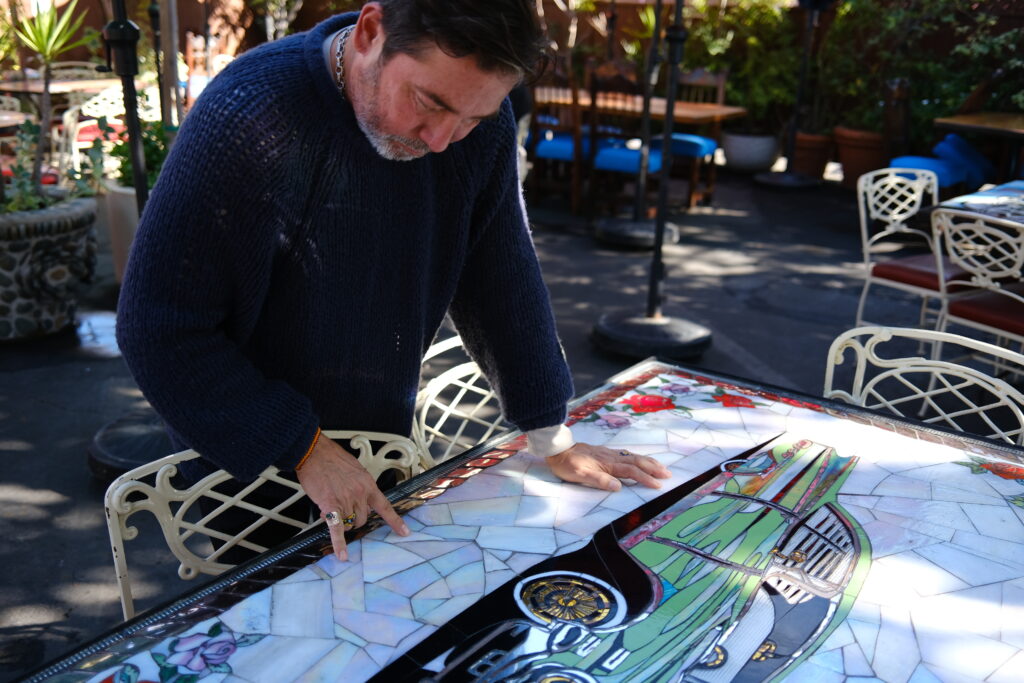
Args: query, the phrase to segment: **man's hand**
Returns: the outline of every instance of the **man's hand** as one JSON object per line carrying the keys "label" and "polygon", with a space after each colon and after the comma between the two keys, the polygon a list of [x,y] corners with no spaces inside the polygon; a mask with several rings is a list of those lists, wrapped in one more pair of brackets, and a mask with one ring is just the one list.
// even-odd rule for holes
{"label": "man's hand", "polygon": [[296,474],[300,483],[307,494],[320,509],[322,519],[328,512],[336,512],[342,520],[354,514],[354,522],[350,525],[342,523],[328,526],[334,551],[340,561],[347,561],[347,549],[344,534],[346,530],[364,525],[371,511],[376,511],[385,522],[399,535],[405,536],[410,533],[408,527],[394,510],[369,473],[354,457],[326,436],[321,436],[309,457]]}
{"label": "man's hand", "polygon": [[578,483],[594,488],[617,492],[621,487],[620,479],[631,479],[649,488],[661,488],[658,479],[670,478],[671,474],[667,468],[653,458],[630,454],[626,451],[616,450],[577,442],[573,447],[546,459],[553,472],[564,481]]}

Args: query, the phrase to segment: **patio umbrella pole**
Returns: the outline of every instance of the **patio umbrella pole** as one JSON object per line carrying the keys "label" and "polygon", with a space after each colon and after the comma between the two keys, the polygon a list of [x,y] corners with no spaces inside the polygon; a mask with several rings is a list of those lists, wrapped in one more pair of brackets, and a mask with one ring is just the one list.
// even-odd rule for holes
{"label": "patio umbrella pole", "polygon": [[[611,244],[632,247],[650,248],[654,245],[655,235],[655,223],[646,217],[645,187],[647,182],[650,148],[650,104],[656,82],[660,59],[660,44],[662,0],[656,0],[655,24],[650,46],[645,61],[642,87],[643,93],[640,137],[641,143],[640,170],[637,177],[632,219],[609,217],[596,221],[594,227],[594,235],[597,240]],[[678,238],[678,229],[673,225],[669,224],[666,229],[669,234],[668,239],[674,243]]]}
{"label": "patio umbrella pole", "polygon": [[167,107],[165,100],[163,84],[163,75],[161,65],[161,45],[160,22],[160,8],[157,0],[152,0],[147,9],[153,38],[153,43],[154,63],[157,80],[157,85],[160,101],[161,120],[165,119],[165,110]]}
{"label": "patio umbrella pole", "polygon": [[127,18],[124,0],[114,0],[113,7],[114,19],[104,27],[102,34],[108,50],[108,58],[112,58],[113,70],[122,80],[123,95],[125,110],[125,120],[129,141],[137,206],[140,217],[148,197],[148,186],[138,113],[137,94],[135,84],[135,77],[138,73],[138,64],[136,47],[140,34],[138,26]]}
{"label": "patio umbrella pole", "polygon": [[[161,420],[151,408],[147,407],[125,415],[101,428],[95,435],[87,451],[89,469],[95,477],[107,483],[124,472],[172,452],[173,446],[164,429]],[[140,33],[137,25],[127,19],[124,0],[113,0],[114,19],[104,27],[103,36],[108,48],[108,55],[113,56],[113,69],[122,79],[126,119],[133,170],[133,178],[140,217],[148,197],[147,175],[141,141],[141,135],[134,78],[138,71],[136,46]]]}
{"label": "patio umbrella pole", "polygon": [[[646,314],[642,316],[626,313],[603,315],[593,329],[591,339],[596,346],[612,353],[633,357],[661,356],[678,359],[691,359],[699,357],[711,344],[712,334],[708,328],[685,319],[662,315],[663,289],[665,267],[662,258],[662,240],[666,230],[668,183],[663,181],[659,186],[655,230],[654,248],[649,277],[649,288]],[[687,34],[683,21],[683,0],[676,3],[674,21],[667,31],[670,67],[663,138],[663,169],[670,169],[672,160],[672,134],[675,100],[679,76],[679,67]]]}

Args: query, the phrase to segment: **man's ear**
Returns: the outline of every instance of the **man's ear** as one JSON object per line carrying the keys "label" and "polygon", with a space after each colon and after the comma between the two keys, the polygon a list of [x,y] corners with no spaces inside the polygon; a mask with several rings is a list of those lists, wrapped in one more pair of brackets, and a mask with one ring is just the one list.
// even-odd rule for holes
{"label": "man's ear", "polygon": [[358,52],[365,54],[375,49],[379,50],[382,48],[385,36],[383,28],[383,8],[376,2],[370,2],[363,6],[358,17],[353,34],[350,38],[350,42]]}

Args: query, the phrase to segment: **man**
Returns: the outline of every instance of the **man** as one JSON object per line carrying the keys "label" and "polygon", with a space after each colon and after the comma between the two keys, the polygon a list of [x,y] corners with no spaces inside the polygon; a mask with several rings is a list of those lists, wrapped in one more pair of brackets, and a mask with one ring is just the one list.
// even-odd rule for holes
{"label": "man", "polygon": [[529,0],[382,0],[241,56],[208,86],[186,119],[140,223],[119,302],[118,340],[132,373],[178,445],[192,447],[204,456],[192,478],[219,466],[244,482],[272,463],[295,475],[329,525],[336,554],[345,560],[344,529],[361,526],[374,510],[399,534],[409,532],[365,469],[341,446],[319,435],[321,427],[409,433],[422,354],[448,311],[468,347],[499,393],[506,419],[529,433],[530,445],[565,480],[615,490],[623,476],[652,487],[669,472],[654,460],[574,443],[563,423],[572,388],[526,223],[517,179],[515,129],[506,95],[540,63],[542,41]]}

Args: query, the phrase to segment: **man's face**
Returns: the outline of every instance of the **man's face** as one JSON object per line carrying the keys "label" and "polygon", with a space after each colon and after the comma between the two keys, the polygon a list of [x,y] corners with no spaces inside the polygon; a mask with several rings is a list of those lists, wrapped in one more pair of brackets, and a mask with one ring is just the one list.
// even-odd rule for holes
{"label": "man's face", "polygon": [[431,152],[439,152],[468,135],[480,121],[497,116],[502,102],[517,81],[515,76],[480,70],[474,57],[456,58],[447,55],[435,45],[415,57],[404,54],[395,54],[385,63],[379,54],[358,76],[358,89],[352,98],[358,124],[377,152],[387,159],[401,161],[417,159]]}

